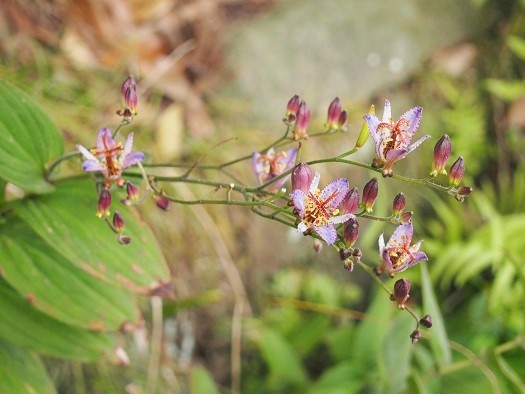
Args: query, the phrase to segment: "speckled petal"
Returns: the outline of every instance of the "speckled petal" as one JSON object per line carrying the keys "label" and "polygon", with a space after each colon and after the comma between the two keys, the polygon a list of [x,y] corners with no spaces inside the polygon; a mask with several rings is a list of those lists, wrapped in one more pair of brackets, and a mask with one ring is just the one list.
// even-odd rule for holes
{"label": "speckled petal", "polygon": [[406,149],[394,149],[396,150],[391,150],[387,152],[385,159],[389,162],[396,162],[404,158],[410,152]]}
{"label": "speckled petal", "polygon": [[106,170],[102,163],[100,161],[96,160],[87,160],[83,162],[82,167],[83,171],[91,172],[94,171],[100,171],[104,172]]}
{"label": "speckled petal", "polygon": [[318,188],[318,187],[320,180],[320,175],[319,173],[315,173],[315,174],[310,185],[309,190],[310,193],[315,193]]}
{"label": "speckled petal", "polygon": [[333,224],[337,224],[344,223],[352,218],[355,219],[355,215],[351,214],[342,214],[344,215],[332,216],[329,220],[329,222]]}
{"label": "speckled petal", "polygon": [[258,152],[254,152],[252,156],[252,168],[256,176],[258,183],[260,184],[264,183],[263,180],[265,175],[263,170],[264,168],[263,164],[263,160],[261,159],[262,155]]}
{"label": "speckled petal", "polygon": [[98,131],[96,145],[98,150],[104,150],[113,148],[117,145],[113,138],[112,135],[111,131],[107,128],[103,128]]}
{"label": "speckled petal", "polygon": [[333,225],[329,224],[329,225],[317,227],[318,226],[314,226],[314,229],[319,236],[329,245],[333,244],[335,241],[337,237],[337,233]]}
{"label": "speckled petal", "polygon": [[335,180],[330,183],[321,191],[320,198],[325,204],[325,206],[333,210],[337,208],[341,203],[349,190],[349,184],[347,179],[340,178]]}
{"label": "speckled petal", "polygon": [[76,145],[76,147],[79,151],[87,160],[92,161],[99,161],[97,157],[93,155],[90,151],[81,145]]}
{"label": "speckled petal", "polygon": [[398,226],[390,238],[386,246],[386,250],[392,247],[398,247],[409,246],[412,238],[413,232],[413,228],[412,223],[405,223]]}
{"label": "speckled petal", "polygon": [[294,205],[298,212],[301,219],[304,215],[305,205],[306,194],[301,190],[295,190],[290,194]]}
{"label": "speckled petal", "polygon": [[422,137],[407,148],[408,152],[412,152],[414,150],[420,145],[427,139],[430,138],[430,135],[426,135]]}
{"label": "speckled petal", "polygon": [[414,134],[419,126],[422,117],[423,109],[422,107],[414,107],[403,114],[400,118],[405,120],[408,122],[408,126],[404,129],[410,136],[410,140]]}
{"label": "speckled petal", "polygon": [[132,132],[130,132],[126,140],[122,153],[123,156],[126,156],[130,154],[132,150],[133,143],[134,137],[134,133]]}
{"label": "speckled petal", "polygon": [[380,254],[380,259],[382,263],[382,267],[388,271],[391,271],[392,269],[392,262],[391,262],[389,254],[388,249],[384,248]]}
{"label": "speckled petal", "polygon": [[379,137],[380,133],[378,133],[378,127],[381,122],[380,120],[377,116],[368,114],[363,117],[367,123],[370,133],[376,145],[379,143]]}
{"label": "speckled petal", "polygon": [[132,152],[125,156],[124,159],[122,167],[125,168],[132,166],[144,160],[145,158],[145,154],[139,151],[135,151],[137,152]]}

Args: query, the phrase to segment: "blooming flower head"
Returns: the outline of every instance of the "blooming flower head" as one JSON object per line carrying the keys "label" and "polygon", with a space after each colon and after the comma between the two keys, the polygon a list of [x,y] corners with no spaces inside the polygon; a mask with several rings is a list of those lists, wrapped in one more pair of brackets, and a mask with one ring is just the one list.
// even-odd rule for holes
{"label": "blooming flower head", "polygon": [[386,244],[384,240],[383,234],[381,234],[378,241],[380,257],[382,265],[375,270],[378,275],[386,270],[392,278],[396,273],[401,272],[423,260],[428,259],[425,253],[419,250],[422,240],[411,246],[410,245],[413,233],[413,227],[411,221],[398,226]]}
{"label": "blooming flower head", "polygon": [[424,136],[414,143],[410,145],[413,136],[417,130],[422,116],[422,107],[415,107],[405,112],[395,123],[391,116],[391,107],[390,102],[386,99],[382,121],[375,115],[368,114],[364,116],[371,134],[375,142],[377,158],[373,162],[378,167],[383,167],[383,176],[392,176],[393,172],[392,168],[395,163],[405,157],[409,153],[415,149],[425,140],[431,136],[427,135]]}
{"label": "blooming flower head", "polygon": [[303,233],[309,230],[313,230],[329,245],[333,244],[337,237],[337,233],[334,224],[343,223],[350,219],[356,217],[352,214],[347,214],[339,215],[339,206],[345,197],[349,190],[348,180],[344,179],[337,179],[328,184],[321,192],[318,188],[320,177],[319,173],[316,173],[310,185],[308,192],[299,189],[292,191],[291,196],[292,200],[301,220],[297,227],[299,231]]}
{"label": "blooming flower head", "polygon": [[[297,153],[297,149],[295,148],[290,149],[276,153],[274,149],[271,148],[263,155],[256,151],[252,156],[252,167],[259,183],[259,184],[263,184],[291,169],[295,162]],[[267,187],[271,190],[279,190],[285,182],[287,177],[283,177]]]}
{"label": "blooming flower head", "polygon": [[81,166],[84,171],[99,171],[103,173],[106,179],[106,184],[109,185],[113,182],[116,182],[118,186],[123,186],[122,171],[126,168],[135,165],[146,158],[142,152],[132,152],[133,137],[133,133],[129,134],[123,147],[121,142],[116,143],[113,138],[111,132],[108,128],[101,128],[98,133],[96,147],[90,150],[78,144],[77,148],[86,159]]}

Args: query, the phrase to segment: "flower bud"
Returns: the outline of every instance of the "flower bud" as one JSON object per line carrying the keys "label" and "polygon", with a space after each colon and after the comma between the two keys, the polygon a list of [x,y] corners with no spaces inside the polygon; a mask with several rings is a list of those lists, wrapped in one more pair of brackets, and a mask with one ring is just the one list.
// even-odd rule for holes
{"label": "flower bud", "polygon": [[455,197],[458,201],[463,202],[465,198],[469,195],[470,195],[473,190],[473,188],[469,186],[463,186],[459,187],[456,193]]}
{"label": "flower bud", "polygon": [[137,187],[132,183],[128,181],[127,183],[126,181],[126,189],[127,195],[129,200],[134,201],[138,200],[139,198],[139,191]]}
{"label": "flower bud", "polygon": [[403,223],[410,223],[411,221],[412,215],[413,217],[413,212],[411,211],[406,211],[408,212],[403,212],[400,217],[400,222]]}
{"label": "flower bud", "polygon": [[311,113],[305,101],[301,101],[299,105],[295,127],[293,131],[293,136],[294,140],[298,140],[302,139],[306,140],[308,137],[307,129],[310,123]]}
{"label": "flower bud", "polygon": [[434,148],[434,153],[432,167],[430,174],[430,176],[434,177],[440,174],[446,175],[447,173],[445,169],[446,162],[447,162],[451,154],[451,149],[452,149],[450,137],[445,134],[439,139]]}
{"label": "flower bud", "polygon": [[[361,128],[360,133],[356,142],[355,147],[357,149],[361,148],[365,143],[370,135],[370,131],[366,120],[363,120],[363,123]],[[371,115],[375,115],[375,106],[371,104],[368,114]]]}
{"label": "flower bud", "polygon": [[421,338],[421,334],[419,330],[417,329],[410,334],[410,337],[413,345],[414,344]]}
{"label": "flower bud", "polygon": [[283,120],[285,123],[289,125],[295,123],[297,116],[297,112],[298,114],[300,99],[299,101],[299,97],[296,93],[289,101],[286,108],[285,117]]}
{"label": "flower bud", "polygon": [[352,250],[350,249],[346,249],[346,248],[344,249],[340,249],[339,252],[340,257],[341,261],[345,261],[346,260],[352,256]]}
{"label": "flower bud", "polygon": [[291,176],[292,191],[297,190],[301,190],[305,193],[308,193],[309,188],[313,178],[313,174],[309,166],[305,163],[299,163],[293,168]]}
{"label": "flower bud", "polygon": [[104,188],[100,191],[99,196],[98,203],[98,207],[96,215],[97,217],[101,218],[109,216],[110,213],[109,208],[111,204],[112,199],[111,194],[108,188]]}
{"label": "flower bud", "polygon": [[329,130],[333,129],[337,129],[338,127],[339,118],[342,112],[342,108],[341,103],[339,97],[336,97],[330,104],[328,109],[327,120],[327,121],[325,125]]}
{"label": "flower bud", "polygon": [[162,196],[158,195],[155,198],[155,202],[157,206],[158,207],[163,210],[166,211],[169,209],[170,201],[166,198]]}
{"label": "flower bud", "polygon": [[341,214],[344,214],[353,213],[356,211],[359,204],[359,198],[360,200],[359,192],[358,188],[354,187],[347,193],[342,202],[340,206]]}
{"label": "flower bud", "polygon": [[406,200],[404,194],[405,193],[400,192],[400,193],[396,195],[393,201],[392,208],[393,214],[396,215],[401,215],[406,205]]}
{"label": "flower bud", "polygon": [[378,193],[378,181],[376,177],[374,177],[365,185],[363,189],[362,200],[361,205],[364,210],[368,213],[372,212]]}
{"label": "flower bud", "polygon": [[120,244],[125,245],[127,245],[131,243],[131,238],[128,236],[122,234],[118,234],[117,236],[117,240]]}
{"label": "flower bud", "polygon": [[[133,116],[137,114],[138,97],[137,92],[137,86],[134,78],[131,74],[124,82],[121,87],[120,91],[123,104],[125,108],[129,110],[131,116]],[[124,110],[123,117],[127,115]]]}
{"label": "flower bud", "polygon": [[420,324],[425,327],[427,328],[431,328],[432,326],[432,320],[430,315],[428,314],[426,315],[420,319]]}
{"label": "flower bud", "polygon": [[452,165],[449,172],[449,183],[453,186],[458,186],[460,183],[463,177],[465,171],[465,167],[463,158],[459,157]]}
{"label": "flower bud", "polygon": [[359,223],[357,219],[355,218],[350,218],[349,220],[344,223],[344,227],[343,234],[344,240],[347,246],[351,246],[355,243],[358,238],[359,234]]}
{"label": "flower bud", "polygon": [[397,280],[394,285],[394,290],[390,300],[397,301],[397,306],[400,310],[405,308],[405,303],[409,297],[409,293],[410,291],[411,285],[408,279],[402,278]]}
{"label": "flower bud", "polygon": [[114,229],[119,233],[122,233],[124,230],[125,226],[125,222],[123,218],[119,213],[115,211],[112,222],[113,224]]}

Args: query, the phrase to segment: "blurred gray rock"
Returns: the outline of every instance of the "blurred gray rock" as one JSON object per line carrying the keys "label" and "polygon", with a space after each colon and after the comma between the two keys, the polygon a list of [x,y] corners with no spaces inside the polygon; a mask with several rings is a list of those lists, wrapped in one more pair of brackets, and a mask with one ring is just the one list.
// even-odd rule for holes
{"label": "blurred gray rock", "polygon": [[401,82],[422,65],[431,53],[438,48],[458,42],[472,35],[478,28],[478,12],[471,1],[443,0],[326,0],[284,0],[270,13],[261,18],[235,28],[227,40],[228,74],[233,77],[217,98],[238,104],[251,115],[266,120],[282,116],[287,100],[296,92],[306,100],[314,111],[324,111],[329,102],[337,95],[345,102],[364,100],[378,90],[390,87]]}

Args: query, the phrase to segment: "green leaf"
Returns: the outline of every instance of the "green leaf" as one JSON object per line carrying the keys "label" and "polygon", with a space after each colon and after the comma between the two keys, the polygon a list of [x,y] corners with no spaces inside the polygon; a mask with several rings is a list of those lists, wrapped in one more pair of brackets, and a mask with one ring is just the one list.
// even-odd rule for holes
{"label": "green leaf", "polygon": [[307,380],[307,376],[299,357],[294,351],[290,344],[279,334],[275,331],[266,327],[262,327],[257,342],[263,357],[270,371],[269,382],[271,388],[275,388],[285,384],[304,384]]}
{"label": "green leaf", "polygon": [[46,166],[50,161],[63,153],[63,142],[60,132],[51,120],[32,100],[29,96],[8,82],[0,80],[0,142],[0,177],[18,186],[27,191],[37,193],[45,193],[53,190],[53,186],[47,182],[44,177]]}
{"label": "green leaf", "polygon": [[191,387],[191,394],[219,394],[219,390],[218,390],[214,381],[212,377],[206,369],[200,366],[195,366],[197,367],[192,368],[190,377]]}
{"label": "green leaf", "polygon": [[47,373],[45,368],[39,357],[18,347],[16,347],[7,342],[0,340],[0,383],[2,392],[6,393],[21,394],[25,393],[30,394],[50,394],[56,392],[53,384]]}
{"label": "green leaf", "polygon": [[485,82],[485,86],[487,90],[501,99],[507,101],[512,101],[521,97],[525,95],[525,83],[520,80],[507,81],[496,79],[487,79]]}
{"label": "green leaf", "polygon": [[136,320],[134,298],[129,292],[109,285],[75,266],[47,244],[24,223],[15,217],[8,223],[0,227],[0,267],[4,279],[24,297],[31,300],[32,305],[41,311],[67,324],[98,330],[118,330],[124,322]]}
{"label": "green leaf", "polygon": [[450,365],[452,358],[451,350],[448,342],[448,338],[445,327],[443,317],[439,308],[432,285],[426,264],[420,264],[421,281],[423,301],[423,305],[425,312],[431,315],[433,324],[431,330],[430,345],[438,361],[441,366]]}
{"label": "green leaf", "polygon": [[104,355],[108,355],[114,346],[114,339],[106,334],[84,330],[64,324],[48,316],[37,310],[21,297],[3,281],[0,281],[0,316],[2,316],[2,324],[0,324],[0,337],[18,346],[40,353],[61,358],[88,361],[96,360]]}
{"label": "green leaf", "polygon": [[359,372],[355,363],[349,362],[341,362],[326,370],[316,382],[309,389],[308,393],[313,394],[349,394],[358,393],[362,387],[363,383],[362,379],[359,379]]}
{"label": "green leaf", "polygon": [[95,216],[97,197],[93,183],[89,180],[76,180],[66,181],[56,185],[56,192],[35,198],[23,200],[13,204],[13,211],[20,217],[51,247],[74,265],[101,279],[114,284],[118,284],[138,293],[150,293],[169,281],[170,275],[165,260],[151,231],[141,220],[133,210],[117,202],[120,212],[126,220],[126,234],[133,238],[130,245],[120,245],[104,221]]}
{"label": "green leaf", "polygon": [[511,36],[507,37],[506,42],[507,46],[511,49],[514,54],[520,58],[520,59],[525,60],[525,39],[522,38],[517,36]]}

